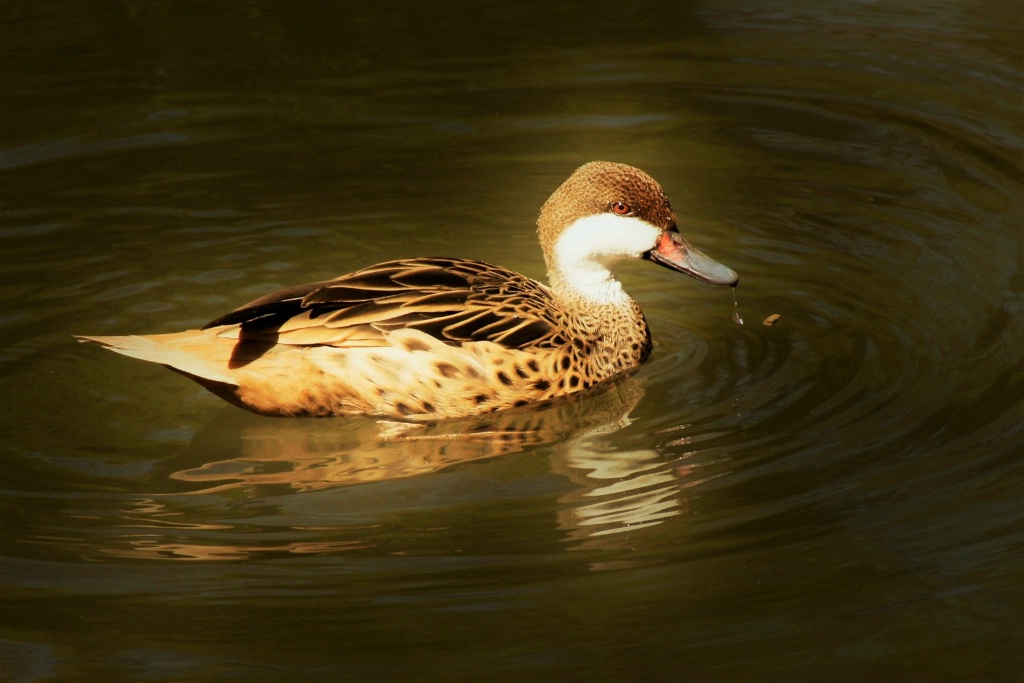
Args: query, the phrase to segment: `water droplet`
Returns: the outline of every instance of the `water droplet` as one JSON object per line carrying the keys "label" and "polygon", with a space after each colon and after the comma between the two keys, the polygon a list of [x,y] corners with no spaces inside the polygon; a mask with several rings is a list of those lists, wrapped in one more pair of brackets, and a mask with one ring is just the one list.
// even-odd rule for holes
{"label": "water droplet", "polygon": [[739,325],[743,325],[744,322],[738,311],[738,302],[736,294],[736,288],[733,286],[732,290],[734,306],[734,310],[732,316],[733,322]]}

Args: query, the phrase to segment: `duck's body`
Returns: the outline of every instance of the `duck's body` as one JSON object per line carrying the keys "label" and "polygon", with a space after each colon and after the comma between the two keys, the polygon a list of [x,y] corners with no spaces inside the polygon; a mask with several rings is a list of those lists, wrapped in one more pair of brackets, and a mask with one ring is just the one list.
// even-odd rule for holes
{"label": "duck's body", "polygon": [[262,297],[196,330],[164,335],[80,338],[129,356],[160,363],[191,378],[232,403],[265,415],[365,415],[427,421],[474,415],[578,392],[640,365],[651,352],[650,332],[638,304],[625,294],[608,269],[609,263],[623,257],[646,258],[714,284],[736,284],[736,273],[702,256],[679,236],[668,200],[654,179],[634,167],[594,161],[578,169],[543,206],[538,224],[551,284],[547,286],[509,270],[482,262],[445,258],[421,258],[391,261],[331,280],[290,288]]}

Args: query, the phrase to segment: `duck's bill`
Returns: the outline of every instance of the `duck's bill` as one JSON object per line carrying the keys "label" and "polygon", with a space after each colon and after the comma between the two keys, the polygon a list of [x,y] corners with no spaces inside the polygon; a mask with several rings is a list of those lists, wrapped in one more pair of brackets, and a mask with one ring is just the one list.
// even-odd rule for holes
{"label": "duck's bill", "polygon": [[710,284],[735,286],[738,282],[738,276],[735,271],[715,261],[693,247],[676,230],[667,230],[662,236],[656,246],[647,253],[649,259],[663,266],[686,274],[696,279]]}

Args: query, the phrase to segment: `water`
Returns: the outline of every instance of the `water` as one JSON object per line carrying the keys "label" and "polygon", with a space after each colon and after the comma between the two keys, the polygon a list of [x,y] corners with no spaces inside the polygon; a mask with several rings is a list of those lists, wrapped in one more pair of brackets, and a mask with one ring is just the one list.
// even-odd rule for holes
{"label": "water", "polygon": [[[735,286],[733,289],[733,311],[732,320],[738,325],[743,325],[744,321],[739,312],[739,306]],[[771,316],[767,318],[765,323],[767,326],[771,326],[776,318],[771,318]],[[772,316],[777,316],[780,314],[772,314]]]}
{"label": "water", "polygon": [[[559,6],[531,1],[459,13],[430,6],[237,3],[9,3],[1,10],[0,381],[3,399],[0,463],[0,665],[7,680],[245,679],[555,680],[1018,681],[1023,675],[1024,287],[1021,21],[1016,2],[975,5],[732,3]],[[71,335],[172,331],[197,326],[275,287],[331,277],[387,258],[435,254],[484,259],[543,277],[532,225],[542,201],[576,166],[593,158],[629,162],[651,172],[669,192],[683,231],[700,249],[741,273],[737,297],[646,264],[625,264],[619,273],[652,324],[656,352],[641,371],[603,393],[479,421],[412,429],[365,420],[274,420],[236,411],[172,372],[73,343]]]}

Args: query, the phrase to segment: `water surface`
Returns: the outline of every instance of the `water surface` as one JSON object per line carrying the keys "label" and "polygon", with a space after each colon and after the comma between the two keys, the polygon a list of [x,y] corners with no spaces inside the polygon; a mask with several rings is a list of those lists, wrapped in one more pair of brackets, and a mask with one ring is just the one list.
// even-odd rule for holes
{"label": "water surface", "polygon": [[[589,4],[587,10],[528,2],[464,13],[396,3],[356,8],[322,3],[21,3],[0,9],[0,203],[0,382],[3,400],[0,464],[0,662],[13,680],[165,679],[546,680],[1018,681],[1024,673],[1024,502],[1024,261],[1021,18],[1015,2],[978,5],[731,3]],[[360,419],[276,420],[243,413],[166,370],[73,343],[70,335],[173,331],[197,326],[276,287],[327,278],[394,256],[447,255],[488,260],[542,279],[543,265],[532,227],[542,201],[575,167],[594,158],[632,163],[655,175],[673,200],[684,235],[741,275],[736,326],[730,293],[645,264],[624,264],[618,273],[651,322],[657,348],[647,366],[602,393],[479,420],[416,429]]]}

